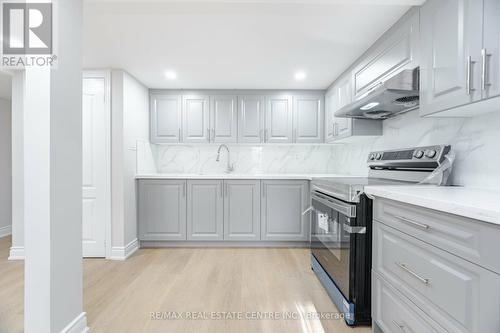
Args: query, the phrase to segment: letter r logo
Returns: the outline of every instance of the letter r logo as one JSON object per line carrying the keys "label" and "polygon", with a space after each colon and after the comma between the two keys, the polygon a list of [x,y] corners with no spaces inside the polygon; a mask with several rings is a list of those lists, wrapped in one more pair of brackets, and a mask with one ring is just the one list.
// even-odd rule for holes
{"label": "letter r logo", "polygon": [[3,23],[2,27],[3,37],[3,54],[52,54],[52,3],[3,3]]}

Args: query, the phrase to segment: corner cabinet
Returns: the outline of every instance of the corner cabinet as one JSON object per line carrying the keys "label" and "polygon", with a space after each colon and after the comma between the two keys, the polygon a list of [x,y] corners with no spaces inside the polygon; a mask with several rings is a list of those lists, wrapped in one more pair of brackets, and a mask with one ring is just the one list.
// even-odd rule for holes
{"label": "corner cabinet", "polygon": [[187,239],[204,241],[209,240],[223,240],[223,180],[187,180]]}
{"label": "corner cabinet", "polygon": [[325,142],[330,143],[346,141],[359,137],[365,137],[378,136],[382,135],[382,122],[377,120],[350,118],[341,118],[335,116],[335,112],[352,101],[352,89],[350,76],[344,76],[335,83],[325,94]]}
{"label": "corner cabinet", "polygon": [[261,193],[262,197],[261,216],[261,240],[289,241],[308,241],[310,226],[309,213],[304,216],[301,213],[306,210],[310,203],[309,182],[298,180],[263,180]]}
{"label": "corner cabinet", "polygon": [[181,240],[186,240],[186,180],[141,180],[138,184],[138,198],[139,240],[144,241]]}

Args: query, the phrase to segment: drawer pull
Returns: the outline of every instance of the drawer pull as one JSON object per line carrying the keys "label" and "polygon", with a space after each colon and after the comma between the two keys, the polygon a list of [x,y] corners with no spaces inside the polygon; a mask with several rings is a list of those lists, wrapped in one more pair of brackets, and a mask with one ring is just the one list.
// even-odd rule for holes
{"label": "drawer pull", "polygon": [[426,285],[429,285],[430,281],[430,279],[421,277],[421,276],[416,273],[407,267],[407,265],[403,263],[400,263],[396,262],[396,265],[417,279],[421,282]]}
{"label": "drawer pull", "polygon": [[395,215],[394,216],[394,217],[400,220],[416,227],[420,228],[424,230],[429,230],[430,226],[429,225],[417,222],[401,216]]}
{"label": "drawer pull", "polygon": [[401,332],[406,333],[406,330],[404,325],[398,323],[394,320],[393,319],[393,324],[399,328]]}

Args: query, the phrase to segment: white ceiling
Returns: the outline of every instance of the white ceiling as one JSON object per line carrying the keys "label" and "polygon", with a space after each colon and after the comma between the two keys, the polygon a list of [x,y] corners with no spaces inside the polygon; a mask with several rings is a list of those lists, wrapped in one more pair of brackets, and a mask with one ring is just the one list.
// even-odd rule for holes
{"label": "white ceiling", "polygon": [[0,73],[0,98],[4,99],[11,100],[12,89],[11,88],[11,76],[8,74],[1,72]]}
{"label": "white ceiling", "polygon": [[[84,7],[84,67],[89,68],[118,68],[125,69],[150,88],[164,88],[307,89],[324,89],[413,5],[421,4],[424,0],[267,0],[199,0],[195,1],[163,0],[150,1],[86,0]],[[294,78],[294,73],[300,70],[307,72],[307,78],[299,83]],[[166,70],[174,70],[178,76],[176,80],[167,81],[164,74]]]}

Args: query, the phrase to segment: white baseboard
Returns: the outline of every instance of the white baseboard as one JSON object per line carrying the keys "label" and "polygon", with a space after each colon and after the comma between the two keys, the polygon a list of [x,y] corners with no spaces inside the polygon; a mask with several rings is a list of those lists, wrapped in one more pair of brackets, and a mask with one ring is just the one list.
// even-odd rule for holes
{"label": "white baseboard", "polygon": [[8,236],[12,234],[12,229],[11,225],[7,225],[9,226],[0,227],[0,238],[2,238]]}
{"label": "white baseboard", "polygon": [[8,260],[12,261],[13,260],[24,260],[25,258],[25,251],[24,247],[14,247],[14,246],[10,248],[10,252]]}
{"label": "white baseboard", "polygon": [[111,250],[111,256],[107,259],[116,260],[125,260],[129,257],[135,252],[139,249],[139,243],[137,239],[137,237],[125,246],[123,247],[112,247]]}
{"label": "white baseboard", "polygon": [[87,319],[86,314],[87,313],[83,312],[80,314],[71,322],[64,328],[62,329],[60,333],[89,333],[90,331],[89,327],[87,325]]}

